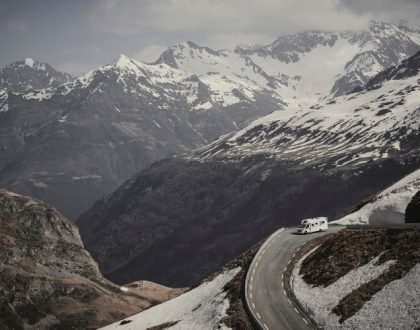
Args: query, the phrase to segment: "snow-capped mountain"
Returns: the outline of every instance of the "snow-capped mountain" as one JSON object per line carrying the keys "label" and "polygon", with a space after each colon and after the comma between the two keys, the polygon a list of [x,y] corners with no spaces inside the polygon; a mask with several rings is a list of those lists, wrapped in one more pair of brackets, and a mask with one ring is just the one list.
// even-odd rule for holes
{"label": "snow-capped mountain", "polygon": [[20,93],[5,91],[0,92],[0,149],[0,183],[18,192],[38,197],[55,205],[70,218],[74,218],[98,198],[111,191],[131,176],[154,161],[195,148],[211,140],[277,108],[279,104],[266,98],[261,93],[259,100],[246,100],[234,106],[223,104],[223,100],[212,105],[211,111],[195,107],[196,98],[207,103],[209,88],[194,75],[172,68],[165,64],[147,65],[122,55],[112,63],[59,86]]}
{"label": "snow-capped mountain", "polygon": [[[29,60],[11,66],[16,68],[13,78],[4,81],[23,81],[21,86],[0,91],[0,183],[13,190],[40,198],[54,204],[68,217],[74,218],[104,194],[110,192],[132,175],[159,159],[188,151],[244,126],[262,116],[279,109],[288,109],[282,114],[287,117],[296,111],[303,116],[305,107],[323,106],[325,111],[334,111],[332,96],[344,93],[366,82],[369,77],[409,55],[419,48],[420,33],[410,29],[382,23],[372,23],[369,31],[354,33],[310,32],[281,37],[268,46],[237,47],[232,50],[216,51],[188,42],[171,47],[153,64],[144,64],[122,55],[114,61],[80,77],[56,86],[60,79],[54,78],[49,67]],[[44,84],[36,84],[34,79],[24,77],[19,70],[40,72],[45,75]],[[377,114],[372,110],[359,112],[360,119]],[[361,97],[356,100],[365,106]],[[381,142],[375,141],[375,149]],[[335,143],[330,135],[329,142]],[[380,157],[386,152],[381,149]],[[296,127],[302,123],[296,121]]]}
{"label": "snow-capped mountain", "polygon": [[190,285],[277,228],[287,224],[295,224],[303,218],[321,216],[337,219],[345,215],[355,204],[420,166],[420,114],[419,53],[387,72],[399,72],[399,75],[383,73],[369,82],[358,92],[310,104],[283,109],[256,120],[238,131],[226,135],[209,144],[181,156],[156,163],[129,180],[114,193],[98,202],[77,220],[86,247],[92,254],[108,277],[118,282],[124,282],[140,277],[175,286]]}
{"label": "snow-capped mountain", "polygon": [[0,69],[0,90],[5,90],[13,92],[24,92],[52,87],[55,87],[68,82],[74,78],[70,75],[56,70],[48,64],[35,61],[30,58],[26,58],[26,59],[12,63]]}
{"label": "snow-capped mountain", "polygon": [[420,32],[411,30],[404,26],[396,26],[388,23],[372,22],[368,31],[335,33],[331,32],[306,32],[283,36],[268,45],[243,47],[239,46],[232,50],[215,51],[206,47],[201,47],[190,41],[171,47],[160,56],[157,63],[164,63],[187,72],[194,73],[204,82],[212,86],[213,99],[223,96],[231,103],[237,102],[235,94],[240,93],[251,97],[254,91],[265,91],[274,97],[293,105],[306,102],[311,102],[332,95],[343,95],[364,84],[376,74],[410,56],[420,49]]}

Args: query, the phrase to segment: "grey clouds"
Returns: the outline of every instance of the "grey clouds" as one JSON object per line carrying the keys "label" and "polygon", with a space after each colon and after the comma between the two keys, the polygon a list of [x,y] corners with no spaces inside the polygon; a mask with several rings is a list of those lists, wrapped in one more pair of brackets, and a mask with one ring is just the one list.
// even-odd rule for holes
{"label": "grey clouds", "polygon": [[244,43],[268,43],[280,35],[306,30],[357,30],[365,28],[372,19],[396,22],[405,21],[412,25],[420,21],[420,0],[265,0],[261,1],[245,0],[84,0],[63,1],[43,0],[38,1],[22,0],[0,0],[0,39],[2,47],[0,58],[0,66],[27,57],[48,62],[58,69],[77,75],[110,61],[121,53],[146,61],[153,61],[163,49],[173,44],[187,40],[192,40],[200,44],[216,48],[225,48]]}

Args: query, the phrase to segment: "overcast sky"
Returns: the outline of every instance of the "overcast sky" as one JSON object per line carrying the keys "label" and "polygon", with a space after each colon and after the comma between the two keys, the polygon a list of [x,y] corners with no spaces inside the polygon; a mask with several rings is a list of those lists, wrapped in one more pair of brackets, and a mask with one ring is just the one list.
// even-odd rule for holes
{"label": "overcast sky", "polygon": [[230,48],[237,44],[250,43],[269,43],[279,36],[284,34],[313,29],[320,30],[354,30],[366,28],[371,19],[396,22],[403,21],[413,24],[420,22],[420,0],[222,0],[38,0],[0,0],[0,66],[28,57],[49,63],[60,70],[78,75],[107,63],[122,53],[143,61],[153,61],[168,46],[187,40],[191,40],[199,44],[215,48]]}

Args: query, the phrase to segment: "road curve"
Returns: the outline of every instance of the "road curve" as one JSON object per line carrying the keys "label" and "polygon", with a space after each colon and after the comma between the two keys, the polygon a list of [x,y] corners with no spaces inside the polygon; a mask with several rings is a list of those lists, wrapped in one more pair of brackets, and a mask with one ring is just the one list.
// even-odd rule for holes
{"label": "road curve", "polygon": [[316,237],[340,230],[345,227],[331,227],[328,231],[320,233],[316,233],[305,235],[295,235],[296,228],[282,228],[269,237],[261,247],[255,256],[249,268],[246,279],[245,290],[247,304],[255,320],[260,326],[261,329],[268,330],[282,329],[305,330],[314,328],[313,324],[309,318],[303,314],[299,306],[295,304],[294,300],[287,295],[283,282],[283,274],[288,264],[301,245],[310,240]]}

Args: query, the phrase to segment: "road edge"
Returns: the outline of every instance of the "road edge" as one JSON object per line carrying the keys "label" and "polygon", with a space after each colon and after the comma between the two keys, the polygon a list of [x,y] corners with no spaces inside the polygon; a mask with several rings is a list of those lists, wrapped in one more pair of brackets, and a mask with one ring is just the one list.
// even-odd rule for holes
{"label": "road edge", "polygon": [[267,239],[261,246],[258,250],[253,259],[249,267],[246,275],[245,286],[245,296],[246,304],[248,311],[255,322],[260,328],[260,329],[265,330],[267,329],[261,322],[254,311],[253,310],[250,304],[249,297],[249,290],[248,288],[251,276],[252,276],[251,271],[254,267],[258,260],[261,258],[262,252],[265,248],[272,240],[278,236],[278,234],[285,230],[285,228],[284,227],[279,229],[269,236]]}

